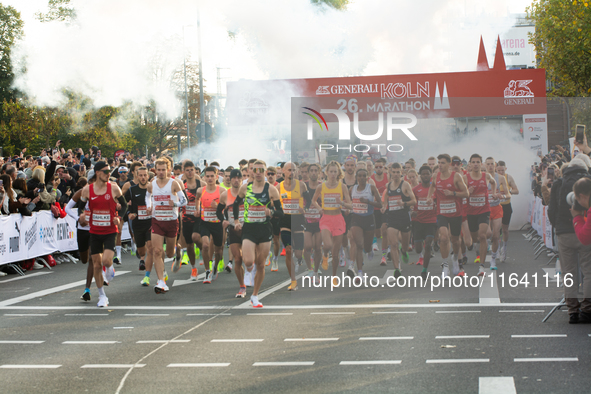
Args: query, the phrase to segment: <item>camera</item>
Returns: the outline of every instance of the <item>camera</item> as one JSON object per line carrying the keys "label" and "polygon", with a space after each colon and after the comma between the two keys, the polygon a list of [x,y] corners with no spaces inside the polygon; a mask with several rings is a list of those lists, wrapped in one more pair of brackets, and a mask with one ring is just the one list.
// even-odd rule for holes
{"label": "camera", "polygon": [[578,211],[586,211],[586,209],[579,204],[575,197],[575,196],[574,192],[569,192],[566,198],[567,203],[575,210]]}

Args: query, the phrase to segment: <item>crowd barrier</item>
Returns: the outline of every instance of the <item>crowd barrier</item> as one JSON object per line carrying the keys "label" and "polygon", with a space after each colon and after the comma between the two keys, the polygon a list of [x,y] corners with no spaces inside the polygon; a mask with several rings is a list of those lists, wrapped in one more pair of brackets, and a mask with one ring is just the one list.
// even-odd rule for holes
{"label": "crowd barrier", "polygon": [[529,216],[529,222],[532,227],[543,240],[547,249],[554,249],[554,245],[552,233],[552,226],[548,217],[548,207],[544,205],[541,198],[532,196],[529,205],[528,218]]}
{"label": "crowd barrier", "polygon": [[[77,250],[77,238],[76,221],[69,216],[56,219],[50,211],[34,212],[32,216],[23,216],[19,214],[4,215],[0,216],[0,265],[8,264],[43,256],[57,252],[67,252]],[[123,227],[122,236],[123,241],[131,239],[126,222]]]}

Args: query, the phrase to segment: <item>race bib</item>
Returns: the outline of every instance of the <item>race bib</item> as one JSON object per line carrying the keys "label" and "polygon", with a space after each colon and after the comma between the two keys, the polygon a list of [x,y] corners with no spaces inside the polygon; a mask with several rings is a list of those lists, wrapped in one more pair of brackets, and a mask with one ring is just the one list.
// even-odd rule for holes
{"label": "race bib", "polygon": [[187,205],[185,208],[185,210],[186,214],[192,216],[196,216],[195,214],[197,213],[197,209],[195,205]]}
{"label": "race bib", "polygon": [[476,195],[469,197],[469,202],[470,206],[475,207],[480,207],[484,206],[486,201],[486,197],[483,195]]}
{"label": "race bib", "polygon": [[427,200],[425,199],[419,199],[417,204],[418,208],[417,209],[422,211],[429,210],[433,210],[434,208],[434,204],[427,204]]}
{"label": "race bib", "polygon": [[166,202],[166,205],[156,205],[154,208],[154,216],[157,220],[161,220],[165,221],[174,219],[174,214],[173,207],[167,204]]}
{"label": "race bib", "polygon": [[457,209],[455,200],[445,200],[441,202],[440,207],[440,213],[443,214],[449,214],[456,213]]}
{"label": "race bib", "polygon": [[362,203],[361,204],[360,199],[353,199],[352,201],[353,209],[353,213],[358,214],[367,214],[368,212],[368,204],[366,203]]}
{"label": "race bib", "polygon": [[[239,208],[239,215],[238,220],[240,223],[244,223],[244,205],[240,205]],[[230,225],[234,225],[235,224],[235,220],[233,215],[233,211],[231,208],[229,211],[229,221]]]}
{"label": "race bib", "polygon": [[316,209],[307,209],[304,215],[308,222],[311,223],[317,222],[320,220],[321,216],[320,211]]}
{"label": "race bib", "polygon": [[285,214],[287,214],[294,215],[299,214],[299,200],[297,199],[284,199],[282,200],[283,204],[283,209]]}
{"label": "race bib", "polygon": [[248,210],[248,216],[249,222],[264,222],[266,221],[266,217],[265,206],[250,206]]}
{"label": "race bib", "polygon": [[138,219],[140,220],[144,220],[151,219],[151,215],[150,215],[148,210],[146,206],[138,206]]}
{"label": "race bib", "polygon": [[341,194],[339,193],[326,193],[324,196],[324,208],[339,208],[342,206],[338,203],[337,202],[337,198],[340,198]]}
{"label": "race bib", "polygon": [[202,219],[207,222],[219,222],[219,220],[217,217],[215,208],[207,207],[203,207],[202,214]]}
{"label": "race bib", "polygon": [[94,226],[107,227],[111,225],[111,216],[109,211],[96,210],[92,212],[92,223]]}
{"label": "race bib", "polygon": [[399,196],[389,196],[389,211],[394,211],[401,210],[403,207],[402,196],[398,195]]}

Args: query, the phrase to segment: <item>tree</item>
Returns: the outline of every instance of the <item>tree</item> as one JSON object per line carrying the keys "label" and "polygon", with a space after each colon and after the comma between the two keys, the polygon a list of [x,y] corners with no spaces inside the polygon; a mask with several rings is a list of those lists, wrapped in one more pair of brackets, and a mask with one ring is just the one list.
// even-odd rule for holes
{"label": "tree", "polygon": [[70,0],[49,0],[48,4],[49,10],[45,13],[38,12],[35,14],[36,18],[43,22],[57,21],[70,22],[75,18],[75,11],[70,5]]}
{"label": "tree", "polygon": [[535,0],[531,6],[527,8],[528,15],[535,23],[535,33],[531,34],[530,41],[535,47],[540,67],[546,69],[547,77],[556,85],[548,95],[572,97],[591,97],[591,8],[589,0]]}
{"label": "tree", "polygon": [[0,3],[0,102],[13,100],[16,96],[16,92],[12,85],[14,78],[14,74],[10,58],[11,50],[16,41],[22,37],[23,31],[23,23],[20,17],[20,13],[10,6],[4,6]]}
{"label": "tree", "polygon": [[348,0],[311,0],[312,3],[317,5],[324,4],[338,10],[345,10],[350,1]]}

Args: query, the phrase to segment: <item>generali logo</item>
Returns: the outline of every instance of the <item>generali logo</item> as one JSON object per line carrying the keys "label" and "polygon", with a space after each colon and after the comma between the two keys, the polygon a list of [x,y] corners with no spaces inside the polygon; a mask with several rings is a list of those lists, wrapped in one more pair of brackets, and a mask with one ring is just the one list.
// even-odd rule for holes
{"label": "generali logo", "polygon": [[504,90],[504,105],[519,105],[534,104],[534,94],[528,86],[533,80],[511,80],[508,85]]}

